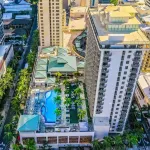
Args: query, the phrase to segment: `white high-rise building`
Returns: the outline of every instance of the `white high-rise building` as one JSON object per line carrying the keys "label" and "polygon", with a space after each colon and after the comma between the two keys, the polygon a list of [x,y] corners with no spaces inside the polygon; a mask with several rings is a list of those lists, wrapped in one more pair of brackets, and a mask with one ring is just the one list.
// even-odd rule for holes
{"label": "white high-rise building", "polygon": [[131,6],[105,6],[99,5],[98,8],[93,8],[89,9],[88,30],[87,39],[85,73],[85,81],[89,103],[90,112],[93,119],[94,128],[95,134],[97,138],[102,138],[110,133],[122,133],[124,130],[131,104],[135,88],[141,65],[143,54],[147,47],[150,43],[146,36],[142,32],[139,27],[140,23],[136,18],[136,10]]}
{"label": "white high-rise building", "polygon": [[63,5],[62,0],[39,0],[38,9],[39,18],[39,22],[40,40],[40,44],[42,47],[55,46],[62,46],[62,21]]}

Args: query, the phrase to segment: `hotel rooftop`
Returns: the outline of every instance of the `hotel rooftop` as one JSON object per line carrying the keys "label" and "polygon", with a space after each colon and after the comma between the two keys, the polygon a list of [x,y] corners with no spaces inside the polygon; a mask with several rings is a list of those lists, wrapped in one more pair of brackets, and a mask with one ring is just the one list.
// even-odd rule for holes
{"label": "hotel rooftop", "polygon": [[91,22],[95,28],[94,30],[101,45],[115,44],[119,45],[128,44],[132,45],[137,44],[142,44],[142,45],[146,44],[150,44],[149,40],[147,38],[144,34],[140,29],[140,23],[136,17],[137,11],[131,6],[122,6],[104,5],[100,5],[98,6],[98,10],[95,8],[91,8],[89,11]]}

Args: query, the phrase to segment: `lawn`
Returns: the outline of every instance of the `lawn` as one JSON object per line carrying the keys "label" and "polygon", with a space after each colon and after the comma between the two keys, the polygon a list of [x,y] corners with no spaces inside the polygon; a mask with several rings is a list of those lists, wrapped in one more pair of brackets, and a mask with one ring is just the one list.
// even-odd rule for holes
{"label": "lawn", "polygon": [[[70,108],[70,123],[78,123],[78,115],[77,110],[77,106],[75,103],[75,109],[71,109],[71,105]],[[76,99],[76,95],[75,98],[71,98],[71,92],[74,91],[75,88],[76,90],[77,86],[71,86],[70,84],[69,92],[70,90],[69,95],[69,96],[71,99],[73,103]]]}

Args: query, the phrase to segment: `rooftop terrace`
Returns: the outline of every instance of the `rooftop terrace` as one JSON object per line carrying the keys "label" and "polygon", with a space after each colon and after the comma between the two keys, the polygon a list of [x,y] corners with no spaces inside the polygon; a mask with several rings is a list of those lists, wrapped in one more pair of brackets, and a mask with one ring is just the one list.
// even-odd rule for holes
{"label": "rooftop terrace", "polygon": [[140,23],[136,17],[135,16],[137,12],[132,6],[109,6],[105,7],[100,5],[98,8],[98,10],[95,8],[91,8],[89,12],[89,13],[91,20],[92,25],[95,26],[95,29],[94,29],[98,39],[101,45],[114,44],[121,44],[119,45],[128,44],[132,44],[130,45],[139,44],[150,44],[149,40],[147,38],[144,34],[140,29]]}

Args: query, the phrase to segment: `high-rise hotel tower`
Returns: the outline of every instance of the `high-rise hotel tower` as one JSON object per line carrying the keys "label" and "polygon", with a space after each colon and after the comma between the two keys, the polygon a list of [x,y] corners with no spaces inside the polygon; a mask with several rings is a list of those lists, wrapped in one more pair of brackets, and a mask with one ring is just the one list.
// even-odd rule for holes
{"label": "high-rise hotel tower", "polygon": [[109,133],[123,133],[131,104],[133,95],[135,88],[141,65],[143,54],[146,49],[150,43],[146,36],[142,32],[139,27],[140,23],[135,17],[137,12],[133,7],[129,6],[109,6],[99,5],[98,8],[93,8],[89,9],[88,16],[88,24],[87,45],[86,49],[85,72],[85,80],[89,103],[91,116],[93,117],[93,121],[96,137],[101,138],[105,136]]}
{"label": "high-rise hotel tower", "polygon": [[38,8],[39,22],[40,40],[40,44],[42,47],[55,46],[62,46],[62,21],[63,5],[62,0],[39,0]]}

